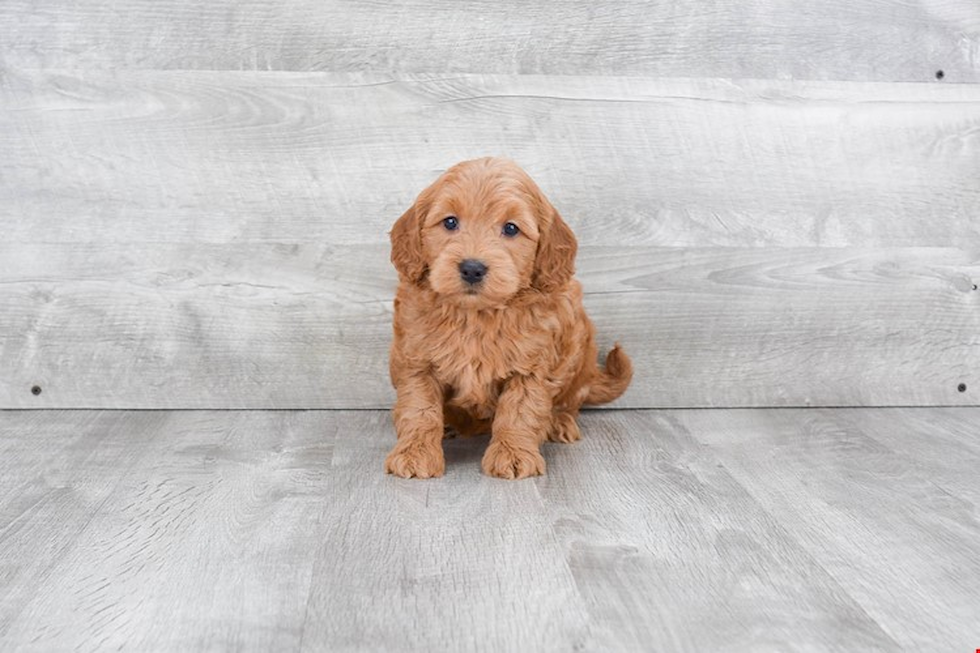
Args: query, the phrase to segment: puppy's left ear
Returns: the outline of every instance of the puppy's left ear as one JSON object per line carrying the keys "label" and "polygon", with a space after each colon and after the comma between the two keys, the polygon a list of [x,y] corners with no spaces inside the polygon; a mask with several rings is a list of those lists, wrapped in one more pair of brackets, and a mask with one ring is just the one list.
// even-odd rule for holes
{"label": "puppy's left ear", "polygon": [[421,228],[418,221],[417,202],[405,212],[395,223],[390,233],[391,247],[391,261],[401,278],[415,284],[420,283],[426,271],[426,265],[423,253],[421,238]]}
{"label": "puppy's left ear", "polygon": [[552,219],[550,224],[543,232],[539,240],[532,278],[532,286],[543,292],[553,292],[559,289],[569,281],[574,273],[574,263],[577,250],[577,241],[572,231],[556,211],[551,207]]}

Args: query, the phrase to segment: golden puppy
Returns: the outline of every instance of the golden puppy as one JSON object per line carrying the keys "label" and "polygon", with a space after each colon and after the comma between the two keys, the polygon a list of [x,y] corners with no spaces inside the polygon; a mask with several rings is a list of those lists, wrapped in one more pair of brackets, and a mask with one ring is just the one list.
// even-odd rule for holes
{"label": "golden puppy", "polygon": [[443,475],[445,465],[442,444],[445,425],[463,434],[492,433],[482,464],[485,474],[511,479],[543,474],[546,464],[538,448],[546,439],[568,443],[580,439],[576,418],[581,405],[610,402],[624,392],[632,377],[631,361],[618,345],[607,354],[604,371],[598,367],[593,325],[583,309],[581,284],[573,278],[576,238],[530,177],[512,161],[485,157],[455,165],[421,193],[413,206],[398,219],[391,232],[392,260],[400,280],[394,304],[394,337],[390,355],[390,376],[398,395],[393,414],[398,442],[385,461],[386,471],[398,476],[426,478]]}

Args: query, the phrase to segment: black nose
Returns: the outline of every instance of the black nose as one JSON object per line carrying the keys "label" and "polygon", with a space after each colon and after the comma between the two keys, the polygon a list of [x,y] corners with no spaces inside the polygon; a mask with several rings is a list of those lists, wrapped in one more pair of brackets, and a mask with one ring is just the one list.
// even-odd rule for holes
{"label": "black nose", "polygon": [[488,268],[481,262],[474,259],[468,259],[461,262],[459,266],[460,275],[463,280],[470,284],[480,283],[486,274]]}

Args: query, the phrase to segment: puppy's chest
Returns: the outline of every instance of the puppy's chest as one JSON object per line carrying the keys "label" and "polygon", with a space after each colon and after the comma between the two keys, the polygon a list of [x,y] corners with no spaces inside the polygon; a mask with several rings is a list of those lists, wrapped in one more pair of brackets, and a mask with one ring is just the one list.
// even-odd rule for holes
{"label": "puppy's chest", "polygon": [[467,324],[448,337],[440,339],[432,358],[433,367],[439,380],[450,388],[450,400],[452,404],[468,409],[482,417],[488,417],[492,411],[507,379],[516,374],[527,373],[539,337],[536,333],[522,333],[517,329],[498,324]]}

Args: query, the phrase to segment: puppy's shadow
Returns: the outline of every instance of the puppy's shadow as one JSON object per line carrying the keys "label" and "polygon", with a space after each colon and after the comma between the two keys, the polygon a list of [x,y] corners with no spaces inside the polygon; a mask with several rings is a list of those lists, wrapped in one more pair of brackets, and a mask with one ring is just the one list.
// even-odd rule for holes
{"label": "puppy's shadow", "polygon": [[489,443],[489,434],[466,436],[459,435],[452,431],[448,431],[442,442],[447,467],[452,466],[461,466],[473,464],[478,466]]}

